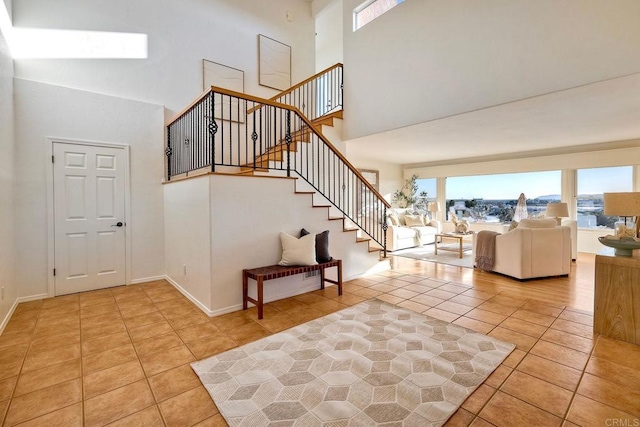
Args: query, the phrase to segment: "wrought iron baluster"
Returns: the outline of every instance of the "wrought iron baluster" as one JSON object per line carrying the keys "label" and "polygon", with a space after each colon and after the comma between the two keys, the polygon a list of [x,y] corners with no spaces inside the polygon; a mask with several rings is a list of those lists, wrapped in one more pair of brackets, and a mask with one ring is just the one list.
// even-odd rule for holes
{"label": "wrought iron baluster", "polygon": [[209,132],[210,136],[211,158],[211,171],[215,173],[215,157],[216,151],[215,147],[216,141],[216,135],[218,130],[218,126],[215,120],[215,95],[213,91],[211,91],[210,102],[210,115]]}

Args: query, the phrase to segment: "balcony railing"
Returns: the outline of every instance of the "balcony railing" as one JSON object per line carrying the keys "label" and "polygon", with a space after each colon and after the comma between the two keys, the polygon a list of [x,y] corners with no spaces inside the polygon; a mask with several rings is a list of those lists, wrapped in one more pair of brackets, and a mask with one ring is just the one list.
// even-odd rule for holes
{"label": "balcony railing", "polygon": [[386,210],[390,205],[345,157],[320,133],[306,116],[296,107],[216,87],[212,87],[167,125],[167,144],[165,152],[167,159],[167,181],[204,168],[213,172],[222,167],[234,167],[238,173],[277,170],[288,176],[296,175],[308,183],[385,250],[386,257]]}

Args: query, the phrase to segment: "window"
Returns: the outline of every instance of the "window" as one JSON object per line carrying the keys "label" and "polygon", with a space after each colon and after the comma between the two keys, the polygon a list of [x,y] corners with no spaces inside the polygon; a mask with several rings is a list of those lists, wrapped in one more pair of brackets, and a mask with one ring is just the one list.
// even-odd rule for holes
{"label": "window", "polygon": [[578,227],[583,228],[614,228],[614,224],[619,217],[605,216],[604,212],[603,193],[610,192],[628,192],[633,191],[633,166],[623,166],[621,167],[611,167],[603,168],[581,169],[577,171],[577,215]]}
{"label": "window", "polygon": [[446,195],[447,199],[446,210],[448,220],[450,212],[454,212],[459,218],[474,222],[492,222],[499,223],[510,222],[513,217],[519,196],[523,192],[527,198],[527,211],[530,217],[540,216],[546,209],[546,204],[550,202],[558,202],[561,198],[561,171],[545,171],[543,172],[536,172],[456,177],[448,177],[446,181]]}
{"label": "window", "polygon": [[354,10],[354,31],[359,29],[404,1],[405,0],[369,0],[362,4]]}

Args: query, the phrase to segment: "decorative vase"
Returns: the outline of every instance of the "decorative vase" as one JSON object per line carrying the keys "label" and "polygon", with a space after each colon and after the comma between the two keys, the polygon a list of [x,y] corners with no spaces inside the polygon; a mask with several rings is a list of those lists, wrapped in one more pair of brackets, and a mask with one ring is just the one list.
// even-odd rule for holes
{"label": "decorative vase", "polygon": [[459,233],[464,234],[468,232],[469,228],[469,224],[467,220],[461,220],[457,222],[456,227],[456,232]]}

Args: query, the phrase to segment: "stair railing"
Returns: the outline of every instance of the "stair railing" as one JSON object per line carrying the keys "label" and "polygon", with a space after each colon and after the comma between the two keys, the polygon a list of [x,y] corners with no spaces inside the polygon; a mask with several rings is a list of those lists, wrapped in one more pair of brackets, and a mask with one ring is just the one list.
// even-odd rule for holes
{"label": "stair railing", "polygon": [[[299,110],[311,121],[330,113],[341,110],[343,106],[343,66],[340,62],[330,67],[270,98],[268,100],[296,107]],[[254,112],[249,109],[248,113]],[[260,108],[259,104],[256,108]]]}
{"label": "stair railing", "polygon": [[167,180],[187,176],[195,171],[208,171],[215,172],[222,167],[231,167],[249,172],[275,170],[290,176],[294,173],[307,182],[367,235],[381,246],[386,258],[386,213],[390,205],[347,159],[334,147],[296,107],[213,86],[170,122],[167,127],[166,164]]}

